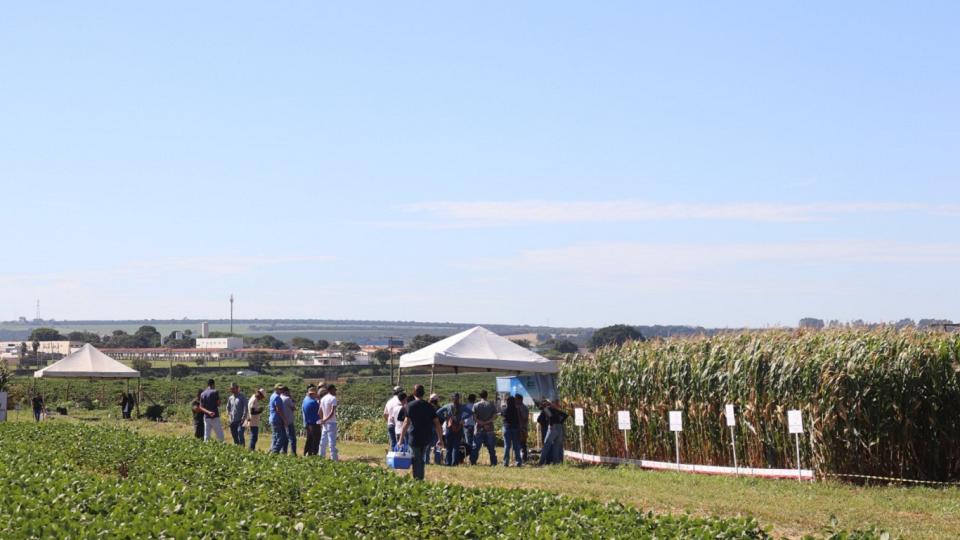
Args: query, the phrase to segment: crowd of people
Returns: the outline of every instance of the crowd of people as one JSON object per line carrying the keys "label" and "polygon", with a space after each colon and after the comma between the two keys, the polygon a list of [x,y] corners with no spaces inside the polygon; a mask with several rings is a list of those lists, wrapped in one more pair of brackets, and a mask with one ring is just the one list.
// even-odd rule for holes
{"label": "crowd of people", "polygon": [[[417,479],[424,479],[425,465],[431,463],[455,466],[467,462],[476,466],[482,448],[486,447],[491,467],[498,464],[496,445],[495,423],[498,417],[502,419],[504,447],[503,466],[510,466],[512,453],[514,466],[520,467],[529,461],[528,439],[530,411],[524,403],[522,395],[508,396],[500,406],[489,400],[486,390],[468,396],[464,404],[460,393],[452,394],[450,403],[440,406],[440,396],[433,394],[425,398],[424,386],[418,384],[414,387],[412,395],[408,395],[399,387],[394,387],[394,394],[384,406],[383,412],[392,451],[408,448],[412,455],[412,476]],[[536,403],[540,411],[537,418],[542,450],[537,465],[545,465],[563,462],[564,425],[568,415],[557,404],[545,399]]]}
{"label": "crowd of people", "polygon": [[[297,455],[297,413],[302,417],[305,437],[303,451],[303,456],[318,455],[325,458],[329,449],[331,459],[335,461],[339,458],[336,441],[337,433],[337,390],[334,384],[318,387],[312,384],[307,387],[306,395],[298,407],[288,387],[282,384],[275,385],[273,393],[268,398],[263,388],[259,388],[249,399],[244,396],[237,383],[232,383],[226,405],[227,422],[234,444],[255,450],[259,437],[261,418],[265,412],[272,431],[270,453]],[[225,441],[220,412],[221,401],[214,379],[209,379],[206,389],[198,391],[196,399],[192,403],[195,437],[199,439]],[[246,440],[245,433],[248,428],[250,432],[249,444]]]}
{"label": "crowd of people", "polygon": [[[530,413],[522,395],[508,395],[499,405],[490,399],[486,390],[467,395],[464,402],[460,393],[452,393],[449,403],[441,406],[439,394],[432,394],[427,397],[423,385],[417,384],[409,396],[398,386],[383,408],[391,450],[409,449],[412,454],[413,478],[423,479],[426,465],[431,463],[452,466],[478,463],[482,449],[486,448],[491,466],[498,466],[496,420],[502,420],[503,466],[521,467],[531,462],[527,436],[530,431]],[[303,455],[326,457],[328,449],[331,460],[338,461],[337,436],[337,387],[332,384],[320,386],[310,384],[298,408],[287,385],[276,384],[269,398],[261,387],[247,400],[236,383],[232,383],[226,405],[227,424],[234,444],[254,450],[258,442],[261,418],[265,413],[272,432],[270,453],[297,455],[297,414],[301,415],[304,428]],[[536,466],[563,463],[564,424],[569,415],[556,403],[544,399],[535,403],[539,411],[536,418],[541,450]],[[198,392],[193,404],[195,436],[204,440],[225,441],[220,412],[221,400],[212,378],[205,389]],[[250,432],[249,442],[244,438],[247,428]]]}

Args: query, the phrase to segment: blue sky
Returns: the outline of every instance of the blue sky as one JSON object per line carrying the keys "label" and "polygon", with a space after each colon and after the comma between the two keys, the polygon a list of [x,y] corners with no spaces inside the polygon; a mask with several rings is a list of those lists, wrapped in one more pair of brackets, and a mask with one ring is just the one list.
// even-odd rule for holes
{"label": "blue sky", "polygon": [[233,292],[239,318],[301,317],[588,325],[622,322],[724,326],[794,324],[801,317],[880,320],[928,317],[960,318],[960,226],[960,71],[956,67],[960,6],[954,2],[892,3],[862,2],[650,3],[516,2],[460,3],[177,3],[54,2],[6,6],[0,25],[0,176],[7,255],[0,271],[0,320],[32,315],[38,297],[44,318],[221,317]]}

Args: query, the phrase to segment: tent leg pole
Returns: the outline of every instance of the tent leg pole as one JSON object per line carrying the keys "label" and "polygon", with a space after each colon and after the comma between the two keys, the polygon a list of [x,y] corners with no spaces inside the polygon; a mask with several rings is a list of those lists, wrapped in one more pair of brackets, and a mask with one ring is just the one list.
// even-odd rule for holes
{"label": "tent leg pole", "polygon": [[136,410],[137,418],[141,417],[140,416],[140,402],[142,399],[142,389],[141,380],[138,376],[138,394],[136,404]]}
{"label": "tent leg pole", "polygon": [[432,365],[431,368],[430,387],[430,391],[431,395],[433,393],[434,385],[435,369],[435,365]]}
{"label": "tent leg pole", "polygon": [[396,386],[400,386],[401,384],[401,370],[398,365],[397,369],[397,373]]}

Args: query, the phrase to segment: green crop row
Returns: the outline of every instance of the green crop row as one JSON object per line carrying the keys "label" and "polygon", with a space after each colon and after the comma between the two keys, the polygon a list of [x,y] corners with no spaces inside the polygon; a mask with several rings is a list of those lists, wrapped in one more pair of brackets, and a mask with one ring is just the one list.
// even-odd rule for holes
{"label": "green crop row", "polygon": [[684,426],[681,438],[681,459],[686,463],[732,465],[731,440],[724,416],[725,404],[735,404],[737,417],[736,438],[740,466],[795,467],[794,438],[787,433],[786,410],[801,409],[806,431],[801,440],[802,463],[821,473],[841,473],[942,481],[960,481],[960,336],[942,333],[886,330],[882,331],[760,332],[702,338],[631,343],[598,351],[594,358],[564,364],[559,379],[560,392],[571,406],[582,406],[586,412],[585,445],[588,452],[617,456],[625,454],[623,436],[617,426],[616,411],[629,410],[635,427],[628,434],[631,457],[673,461],[675,441],[668,424],[668,410],[684,411]]}
{"label": "green crop row", "polygon": [[0,477],[5,481],[0,493],[0,538],[280,538],[299,536],[322,538],[395,538],[418,537],[500,538],[768,538],[767,534],[752,518],[716,519],[681,516],[656,516],[616,504],[605,504],[554,495],[543,491],[495,488],[470,488],[441,484],[416,482],[398,474],[359,463],[342,463],[247,452],[231,445],[205,444],[186,438],[141,437],[127,429],[64,423],[0,424]]}

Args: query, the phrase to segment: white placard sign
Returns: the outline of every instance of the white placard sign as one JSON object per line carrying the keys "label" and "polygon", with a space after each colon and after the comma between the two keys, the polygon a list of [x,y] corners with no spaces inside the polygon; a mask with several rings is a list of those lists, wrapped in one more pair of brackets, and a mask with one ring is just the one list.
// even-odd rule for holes
{"label": "white placard sign", "polygon": [[623,430],[631,430],[631,420],[629,411],[618,411],[617,415],[618,421],[618,429]]}
{"label": "white placard sign", "polygon": [[6,421],[7,411],[7,392],[0,392],[0,422]]}
{"label": "white placard sign", "polygon": [[543,412],[536,412],[533,417],[534,423],[538,423],[539,421],[539,419],[542,413]]}
{"label": "white placard sign", "polygon": [[803,433],[802,414],[800,410],[788,410],[788,425],[790,434],[798,434]]}
{"label": "white placard sign", "polygon": [[582,408],[574,408],[575,418],[575,426],[584,426],[584,413]]}
{"label": "white placard sign", "polygon": [[682,411],[669,411],[669,417],[670,431],[679,432],[683,432]]}
{"label": "white placard sign", "polygon": [[729,427],[735,427],[736,423],[734,405],[732,404],[726,404],[725,409],[726,425]]}

